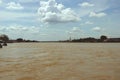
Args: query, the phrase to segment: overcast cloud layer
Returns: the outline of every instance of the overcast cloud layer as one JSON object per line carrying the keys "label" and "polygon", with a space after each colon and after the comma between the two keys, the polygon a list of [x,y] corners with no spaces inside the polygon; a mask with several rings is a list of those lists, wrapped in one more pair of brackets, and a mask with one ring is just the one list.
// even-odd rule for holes
{"label": "overcast cloud layer", "polygon": [[7,34],[11,39],[15,39],[21,37],[21,38],[39,40],[62,40],[69,39],[70,35],[73,38],[91,37],[95,37],[97,38],[101,35],[105,35],[109,37],[120,37],[120,31],[119,33],[120,26],[119,21],[120,23],[120,17],[119,19],[120,13],[120,1],[118,0],[74,0],[74,3],[73,0],[0,0],[0,34]]}

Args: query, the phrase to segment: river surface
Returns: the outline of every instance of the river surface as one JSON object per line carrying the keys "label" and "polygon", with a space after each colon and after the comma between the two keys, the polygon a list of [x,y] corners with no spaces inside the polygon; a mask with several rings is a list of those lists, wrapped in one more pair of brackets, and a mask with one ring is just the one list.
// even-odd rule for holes
{"label": "river surface", "polygon": [[1,48],[0,49],[0,80],[120,80],[120,43],[11,43],[13,44],[8,44],[8,46]]}

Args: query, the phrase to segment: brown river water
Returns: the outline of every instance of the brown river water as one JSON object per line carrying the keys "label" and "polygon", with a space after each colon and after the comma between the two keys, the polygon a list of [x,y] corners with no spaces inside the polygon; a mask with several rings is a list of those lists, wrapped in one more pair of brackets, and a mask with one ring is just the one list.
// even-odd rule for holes
{"label": "brown river water", "polygon": [[11,44],[7,44],[9,45],[0,49],[0,80],[120,80],[120,43],[13,43]]}

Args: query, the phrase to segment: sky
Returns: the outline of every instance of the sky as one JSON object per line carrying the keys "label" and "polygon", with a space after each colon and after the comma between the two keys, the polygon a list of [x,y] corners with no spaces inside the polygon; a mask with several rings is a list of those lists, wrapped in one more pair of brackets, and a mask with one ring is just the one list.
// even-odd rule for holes
{"label": "sky", "polygon": [[60,40],[64,40],[69,39],[70,36],[72,39],[76,39],[88,37],[93,37],[98,38],[102,35],[105,35],[109,37],[120,37],[120,4],[120,0],[0,0],[0,34],[5,34],[9,36],[11,40],[12,39],[16,39],[19,38],[35,40],[44,41],[48,41],[55,40],[53,41]]}

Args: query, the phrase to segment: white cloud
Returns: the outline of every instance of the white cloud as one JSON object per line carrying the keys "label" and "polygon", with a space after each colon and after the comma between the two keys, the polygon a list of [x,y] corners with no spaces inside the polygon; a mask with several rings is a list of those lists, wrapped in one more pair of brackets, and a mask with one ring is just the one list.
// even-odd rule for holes
{"label": "white cloud", "polygon": [[74,27],[70,30],[65,32],[69,35],[69,37],[73,38],[71,39],[80,38],[80,35],[81,37],[84,33],[85,32],[81,29],[79,28],[81,27]]}
{"label": "white cloud", "polygon": [[68,35],[73,35],[75,33],[82,32],[82,30],[78,27],[73,27],[70,31],[66,31],[66,33],[70,34]]}
{"label": "white cloud", "polygon": [[98,12],[103,11],[109,8],[110,6],[110,2],[109,4],[110,0],[89,0],[89,2],[95,4],[94,8],[93,6],[95,12]]}
{"label": "white cloud", "polygon": [[83,2],[82,4],[78,4],[79,6],[84,7],[93,7],[95,5],[87,2]]}
{"label": "white cloud", "polygon": [[18,0],[18,2],[24,3],[35,2],[39,2],[41,0]]}
{"label": "white cloud", "polygon": [[[23,18],[23,21],[27,20],[24,18],[29,17],[27,18],[33,17],[37,17],[36,14],[32,13],[28,13],[24,12],[24,15],[22,12],[18,12],[20,13],[13,11],[15,12],[8,11],[10,12],[6,11],[0,11],[0,15],[1,13],[0,17],[0,21],[14,21],[12,20],[17,21],[19,21],[20,18]],[[27,21],[34,21],[36,20],[30,19]]]}
{"label": "white cloud", "polygon": [[95,31],[99,32],[103,30],[101,27],[95,27],[91,29],[94,31]]}
{"label": "white cloud", "polygon": [[[52,38],[55,38],[55,36],[52,36],[55,34],[52,35],[45,31],[45,28],[43,32],[43,27],[37,26],[28,26],[20,25],[14,24],[16,25],[4,26],[0,25],[0,34],[4,34],[8,35],[10,39],[14,39],[21,38],[28,40],[26,39],[35,40],[40,40],[42,41],[47,40],[45,41],[52,39],[50,40],[55,40]],[[58,40],[58,38],[55,39]]]}
{"label": "white cloud", "polygon": [[78,27],[73,27],[72,30],[72,32],[80,32],[82,30]]}
{"label": "white cloud", "polygon": [[87,21],[86,20],[85,24],[93,24],[93,22]]}
{"label": "white cloud", "polygon": [[82,26],[86,25],[90,25],[94,24],[94,23],[90,21],[87,21],[80,24]]}
{"label": "white cloud", "polygon": [[8,3],[6,8],[12,10],[21,10],[25,8],[19,3],[11,2],[9,3]]}
{"label": "white cloud", "polygon": [[[41,33],[40,32],[41,28],[39,27],[34,26],[30,26],[16,25],[11,25],[9,26],[0,26],[0,34],[8,34],[9,37],[13,39],[19,38],[19,37],[27,39],[38,39],[36,38],[40,37]],[[42,32],[42,34],[43,34],[43,33]]]}
{"label": "white cloud", "polygon": [[39,33],[40,32],[40,28],[38,27],[33,26],[29,27],[18,25],[14,25],[10,26],[0,26],[0,31],[3,32],[8,32],[21,33],[21,32],[24,33],[28,33],[26,32],[31,33]]}
{"label": "white cloud", "polygon": [[2,4],[2,0],[0,0],[0,4]]}
{"label": "white cloud", "polygon": [[47,36],[49,34],[39,34],[42,36]]}
{"label": "white cloud", "polygon": [[74,11],[70,8],[65,8],[63,4],[59,4],[54,0],[50,0],[46,1],[40,1],[40,8],[38,9],[38,13],[40,17],[40,20],[43,22],[52,23],[56,23],[69,22],[73,22],[81,20],[80,19]]}
{"label": "white cloud", "polygon": [[102,12],[100,11],[104,11],[110,8],[109,0],[88,0],[88,3],[95,5],[92,7],[81,7],[80,4],[78,5],[80,6],[79,9],[76,10],[79,12],[79,16],[82,17],[83,17],[90,14],[90,12],[94,12],[93,11],[97,13]]}
{"label": "white cloud", "polygon": [[106,16],[107,14],[102,12],[100,13],[90,12],[89,17],[98,17],[98,18]]}

